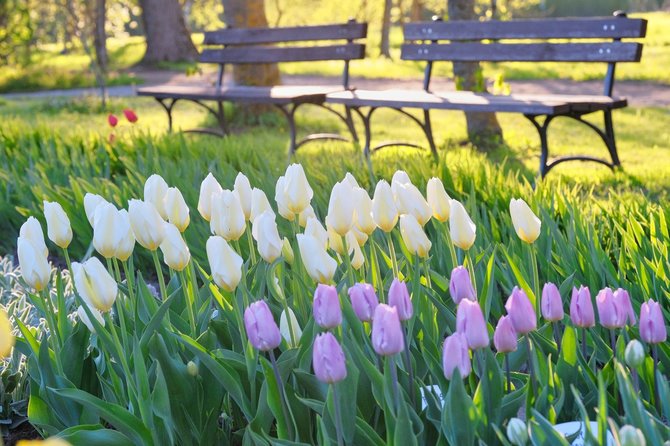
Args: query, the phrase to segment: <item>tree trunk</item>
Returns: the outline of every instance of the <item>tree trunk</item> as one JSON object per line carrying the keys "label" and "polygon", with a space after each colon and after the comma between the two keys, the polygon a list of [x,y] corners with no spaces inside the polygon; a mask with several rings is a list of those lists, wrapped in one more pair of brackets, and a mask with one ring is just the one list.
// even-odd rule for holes
{"label": "tree trunk", "polygon": [[423,9],[422,0],[412,0],[410,11],[410,19],[412,22],[421,21],[423,13]]}
{"label": "tree trunk", "polygon": [[389,58],[391,57],[390,50],[390,19],[392,4],[392,0],[385,0],[384,6],[382,22],[381,34],[380,53],[381,55]]}
{"label": "tree trunk", "polygon": [[95,0],[95,10],[94,45],[96,58],[98,65],[103,73],[106,73],[108,68],[108,56],[106,44],[106,34],[105,30],[106,16],[106,0]]}
{"label": "tree trunk", "polygon": [[197,51],[191,39],[190,33],[186,26],[179,0],[138,0],[142,10],[142,17],[146,38],[146,51],[141,63],[152,64],[164,61],[194,61],[197,57]]}
{"label": "tree trunk", "polygon": [[[494,113],[484,112],[465,112],[466,117],[468,136],[471,141],[479,148],[484,150],[491,145],[485,144],[493,139],[502,139],[502,130]],[[479,62],[453,62],[453,68],[457,89],[481,92],[486,92],[486,87],[485,81]],[[448,14],[450,20],[473,20],[477,19],[474,9],[474,0],[448,0]]]}

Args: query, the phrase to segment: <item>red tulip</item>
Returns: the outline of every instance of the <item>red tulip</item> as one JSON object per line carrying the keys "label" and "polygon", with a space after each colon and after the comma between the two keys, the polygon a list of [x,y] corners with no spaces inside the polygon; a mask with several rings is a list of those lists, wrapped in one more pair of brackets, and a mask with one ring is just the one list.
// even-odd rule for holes
{"label": "red tulip", "polygon": [[125,109],[124,108],[123,113],[126,118],[130,123],[134,123],[137,122],[138,118],[135,112],[131,109]]}
{"label": "red tulip", "polygon": [[118,123],[118,118],[113,114],[109,114],[107,120],[108,120],[108,124],[112,127],[116,127],[116,126]]}

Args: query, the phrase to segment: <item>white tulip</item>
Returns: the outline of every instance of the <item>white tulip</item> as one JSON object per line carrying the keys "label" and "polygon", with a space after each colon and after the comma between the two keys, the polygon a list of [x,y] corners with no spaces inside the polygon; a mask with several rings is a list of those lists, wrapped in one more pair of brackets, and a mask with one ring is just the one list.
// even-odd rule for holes
{"label": "white tulip", "polygon": [[212,202],[210,228],[213,233],[221,236],[228,241],[239,239],[245,231],[246,225],[244,213],[237,194],[229,190],[225,190],[212,196]]}
{"label": "white tulip", "polygon": [[118,291],[117,283],[105,268],[97,257],[92,257],[83,263],[74,262],[72,265],[72,270],[74,281],[77,291],[88,306],[102,312],[106,312],[111,309],[116,299]]}
{"label": "white tulip", "polygon": [[119,241],[116,235],[118,210],[110,203],[106,202],[100,204],[96,210],[95,214],[93,227],[94,231],[93,238],[93,245],[100,255],[106,258],[110,258],[115,256],[117,245]]}
{"label": "white tulip", "polygon": [[30,240],[35,248],[46,258],[48,255],[48,250],[45,241],[41,225],[35,217],[30,217],[20,226],[19,236]]}
{"label": "white tulip", "polygon": [[452,199],[450,203],[450,233],[453,243],[460,248],[467,251],[474,243],[476,236],[476,227],[474,223],[463,206],[459,201]]}
{"label": "white tulip", "polygon": [[184,232],[190,223],[190,212],[188,206],[185,201],[182,194],[178,188],[174,187],[170,187],[167,191],[165,199],[165,209],[167,216],[169,222],[177,227],[180,232]]}
{"label": "white tulip", "polygon": [[181,271],[185,269],[191,258],[189,249],[182,237],[180,230],[174,225],[170,223],[165,223],[165,231],[166,235],[160,246],[164,258],[164,262],[172,269],[176,271]]}
{"label": "white tulip", "polygon": [[307,222],[310,218],[316,218],[316,215],[314,210],[312,206],[310,205],[304,210],[299,214],[299,218],[298,220],[300,227],[305,227]]}
{"label": "white tulip", "polygon": [[411,180],[406,172],[402,170],[399,170],[394,173],[391,183],[391,188],[396,205],[399,213],[404,214],[408,213],[408,211],[401,207],[403,203],[399,202],[398,197],[398,188],[405,185],[412,184]]}
{"label": "white tulip", "polygon": [[404,210],[400,214],[409,214],[413,215],[421,226],[423,226],[430,220],[432,213],[430,206],[417,187],[410,183],[406,184],[399,184],[397,185],[395,198],[398,209]]}
{"label": "white tulip", "polygon": [[121,209],[117,214],[115,231],[116,247],[114,256],[119,260],[126,262],[133,252],[136,240],[130,224],[130,218],[127,210]]}
{"label": "white tulip", "polygon": [[[96,333],[95,327],[92,323],[85,310],[83,306],[79,306],[77,310],[77,314],[80,320],[92,333]],[[98,310],[94,308],[90,308],[91,312],[100,325],[105,326],[105,321],[101,314]]]}
{"label": "white tulip", "polygon": [[318,219],[314,218],[310,218],[307,222],[304,231],[305,234],[313,237],[320,241],[325,250],[328,248],[329,240],[329,234],[327,231],[319,221]]}
{"label": "white tulip", "polygon": [[434,218],[443,223],[449,220],[450,212],[450,201],[451,199],[446,192],[442,181],[438,178],[432,177],[427,184],[427,201],[431,208]]}
{"label": "white tulip", "polygon": [[159,174],[152,174],[146,181],[144,185],[144,201],[153,204],[160,215],[166,221],[168,217],[165,206],[165,199],[167,194],[168,186],[164,179]]}
{"label": "white tulip", "polygon": [[289,209],[288,204],[288,198],[286,192],[286,178],[282,175],[277,181],[276,185],[275,196],[275,200],[277,204],[279,214],[284,218],[289,221],[293,221],[295,217],[295,213]]}
{"label": "white tulip", "polygon": [[373,202],[365,189],[359,188],[353,188],[353,198],[355,209],[355,226],[362,232],[370,236],[377,226],[375,223],[373,216]]}
{"label": "white tulip", "polygon": [[400,217],[400,231],[405,245],[412,254],[416,254],[423,258],[427,257],[432,244],[426,235],[421,225],[412,214],[407,214]]}
{"label": "white tulip", "polygon": [[385,232],[390,232],[395,226],[398,220],[398,212],[390,185],[386,181],[382,180],[377,183],[373,199],[373,207],[372,214],[376,225]]}
{"label": "white tulip", "polygon": [[303,234],[298,234],[297,238],[301,257],[307,271],[312,279],[319,283],[329,283],[332,279],[337,268],[337,262],[331,257],[327,253],[320,241],[313,237]]}
{"label": "white tulip", "polygon": [[151,251],[157,250],[165,237],[164,221],[159,214],[153,204],[132,198],[129,202],[129,207],[128,211],[130,223],[133,233],[138,243]]}
{"label": "white tulip", "polygon": [[69,218],[59,203],[46,201],[43,201],[44,213],[47,224],[47,232],[49,239],[61,248],[66,249],[71,242],[73,235]]}
{"label": "white tulip", "polygon": [[273,262],[282,255],[283,242],[279,235],[275,219],[275,215],[270,211],[266,211],[254,220],[252,228],[252,234],[257,243],[259,253],[264,260],[269,263]]}
{"label": "white tulip", "polygon": [[21,268],[21,274],[27,284],[37,291],[41,291],[46,287],[50,280],[51,269],[46,256],[41,246],[35,246],[34,241],[26,237],[19,236],[17,240],[17,248],[19,264]]}
{"label": "white tulip", "polygon": [[246,220],[250,220],[252,207],[252,189],[249,180],[243,173],[239,172],[235,179],[234,186],[234,192],[237,194],[243,210],[244,214]]}
{"label": "white tulip", "polygon": [[358,270],[363,266],[364,262],[364,256],[361,249],[359,245],[355,244],[353,250],[353,254],[351,258],[351,264],[354,269]]}
{"label": "white tulip", "polygon": [[342,236],[346,235],[350,230],[354,223],[354,209],[353,190],[349,183],[339,182],[334,185],[331,192],[328,210],[328,214],[326,218],[326,225],[332,228],[338,234]]}
{"label": "white tulip", "polygon": [[[344,255],[344,248],[343,244],[342,237],[329,226],[327,226],[327,232],[329,239],[329,247],[333,250],[339,254]],[[358,246],[358,242],[353,232],[349,232],[345,237],[347,245],[347,251],[350,255],[355,247],[353,246]]]}
{"label": "white tulip", "polygon": [[212,279],[218,286],[230,292],[234,291],[242,277],[242,268],[243,260],[229,245],[226,240],[219,236],[211,236],[206,243],[206,249],[208,261],[212,272]]}
{"label": "white tulip", "polygon": [[252,188],[252,196],[251,203],[252,201],[251,211],[249,219],[252,223],[254,222],[256,217],[267,211],[274,213],[267,197],[263,191],[257,188]]}
{"label": "white tulip", "polygon": [[523,199],[511,199],[509,207],[514,228],[519,238],[527,243],[532,243],[539,237],[541,229],[541,221],[533,212],[528,205]]}
{"label": "white tulip", "polygon": [[349,172],[347,172],[342,182],[347,183],[349,184],[352,189],[360,187],[357,181],[353,175]]}
{"label": "white tulip", "polygon": [[94,223],[95,212],[99,204],[108,202],[105,199],[99,195],[90,193],[86,193],[84,197],[84,206],[86,215],[89,222],[92,227]]}
{"label": "white tulip", "polygon": [[223,190],[218,182],[210,172],[201,184],[199,198],[197,208],[202,217],[209,222],[211,218],[211,211],[212,195],[219,193]]}
{"label": "white tulip", "polygon": [[286,197],[286,203],[288,210],[295,214],[299,214],[308,207],[313,196],[313,192],[308,182],[302,166],[299,164],[292,164],[286,169],[285,176],[284,193]]}
{"label": "white tulip", "polygon": [[[280,332],[282,336],[286,341],[291,348],[295,348],[299,346],[299,342],[302,335],[302,331],[295,315],[293,311],[288,307],[288,316],[287,318],[286,310],[282,311],[280,318]],[[295,345],[292,340],[292,339],[295,339]],[[290,324],[288,323],[290,318]]]}

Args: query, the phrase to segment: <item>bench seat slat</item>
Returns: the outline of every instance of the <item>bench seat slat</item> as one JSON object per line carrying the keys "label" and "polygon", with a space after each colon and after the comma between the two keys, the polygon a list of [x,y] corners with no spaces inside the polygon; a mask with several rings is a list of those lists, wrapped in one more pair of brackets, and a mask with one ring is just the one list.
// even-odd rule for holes
{"label": "bench seat slat", "polygon": [[279,47],[257,46],[234,47],[219,49],[206,49],[202,51],[199,60],[204,63],[223,63],[242,64],[291,62],[329,60],[342,60],[363,59],[366,47],[362,44],[343,44],[341,45],[334,45],[303,47]]}
{"label": "bench seat slat", "polygon": [[322,103],[327,93],[342,91],[342,86],[279,86],[269,87],[235,86],[218,88],[214,86],[181,86],[168,84],[141,88],[136,92],[140,96],[148,96],[160,99],[215,100],[237,102],[278,104],[299,103]]}
{"label": "bench seat slat", "polygon": [[204,32],[204,45],[238,45],[261,44],[315,40],[361,39],[366,37],[367,29],[367,23],[348,23],[340,24],[271,28],[231,28],[208,32]]}

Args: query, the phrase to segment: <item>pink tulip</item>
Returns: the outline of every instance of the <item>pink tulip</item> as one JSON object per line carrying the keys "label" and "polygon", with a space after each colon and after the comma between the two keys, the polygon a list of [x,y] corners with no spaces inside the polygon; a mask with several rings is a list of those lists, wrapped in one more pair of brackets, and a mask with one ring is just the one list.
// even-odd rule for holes
{"label": "pink tulip", "polygon": [[372,325],[372,344],[376,353],[382,356],[389,356],[404,351],[404,346],[403,333],[397,309],[385,304],[379,304],[375,310]]}
{"label": "pink tulip", "polygon": [[641,339],[647,343],[654,344],[665,342],[667,338],[667,332],[661,307],[658,303],[652,300],[650,300],[642,304],[640,312],[640,317],[639,326]]}
{"label": "pink tulip", "polygon": [[543,288],[541,300],[541,309],[543,317],[548,321],[554,322],[555,321],[559,321],[563,319],[564,315],[563,303],[558,289],[556,285],[552,283],[546,283]]}
{"label": "pink tulip", "polygon": [[348,291],[353,309],[357,317],[363,322],[371,322],[375,308],[379,304],[377,296],[372,285],[365,283],[356,283],[354,286],[350,287]]}
{"label": "pink tulip", "polygon": [[452,299],[457,305],[464,299],[468,299],[474,301],[478,300],[474,290],[468,270],[463,266],[458,266],[452,270],[450,279],[449,288]]}
{"label": "pink tulip", "polygon": [[125,109],[124,108],[123,113],[126,118],[130,123],[134,123],[137,122],[138,118],[135,112],[131,109]]}
{"label": "pink tulip", "polygon": [[281,336],[280,331],[266,302],[262,301],[256,301],[248,306],[244,314],[244,321],[247,334],[249,340],[254,347],[261,351],[268,351],[277,348],[281,342]]}
{"label": "pink tulip", "polygon": [[388,303],[391,306],[397,308],[400,320],[403,321],[410,319],[413,315],[413,306],[409,294],[406,283],[395,278],[393,281],[389,290]]}
{"label": "pink tulip", "polygon": [[107,120],[108,120],[108,124],[112,127],[116,127],[116,126],[118,123],[118,118],[113,114],[109,114]]}
{"label": "pink tulip", "polygon": [[316,377],[320,382],[331,384],[339,382],[345,379],[347,375],[345,356],[342,348],[335,337],[330,332],[326,332],[317,336],[314,342],[313,351],[313,366]]}
{"label": "pink tulip", "polygon": [[523,290],[515,286],[505,305],[515,331],[520,334],[524,335],[536,329],[537,325],[537,320],[534,308],[526,294]]}
{"label": "pink tulip", "polygon": [[462,379],[471,373],[471,363],[469,355],[468,343],[466,337],[461,333],[457,332],[446,338],[443,347],[443,369],[445,378],[451,381],[455,369],[458,368]]}
{"label": "pink tulip", "polygon": [[502,316],[499,320],[494,333],[494,344],[497,351],[501,353],[504,353],[516,351],[517,347],[517,333],[514,329],[510,316]]}
{"label": "pink tulip", "polygon": [[624,327],[626,324],[635,325],[636,321],[635,313],[631,303],[630,297],[627,291],[619,287],[614,293],[614,302],[617,307],[617,313],[620,318],[618,322],[619,326]]}
{"label": "pink tulip", "polygon": [[596,299],[596,303],[598,311],[599,319],[601,325],[609,329],[620,328],[624,325],[620,324],[623,318],[618,313],[618,309],[615,302],[613,293],[610,288],[605,288],[598,292]]}
{"label": "pink tulip", "polygon": [[457,331],[465,335],[468,347],[473,350],[489,346],[489,340],[486,322],[485,322],[481,308],[478,302],[474,302],[465,298],[459,304],[457,311]]}
{"label": "pink tulip", "polygon": [[570,317],[574,325],[578,327],[585,328],[591,327],[595,325],[595,319],[594,310],[589,289],[590,288],[582,286],[578,289],[573,287],[572,296],[570,306]]}
{"label": "pink tulip", "polygon": [[342,321],[342,314],[337,289],[333,286],[323,284],[319,284],[315,291],[313,305],[313,315],[316,322],[321,328],[326,329],[334,328],[340,325]]}

